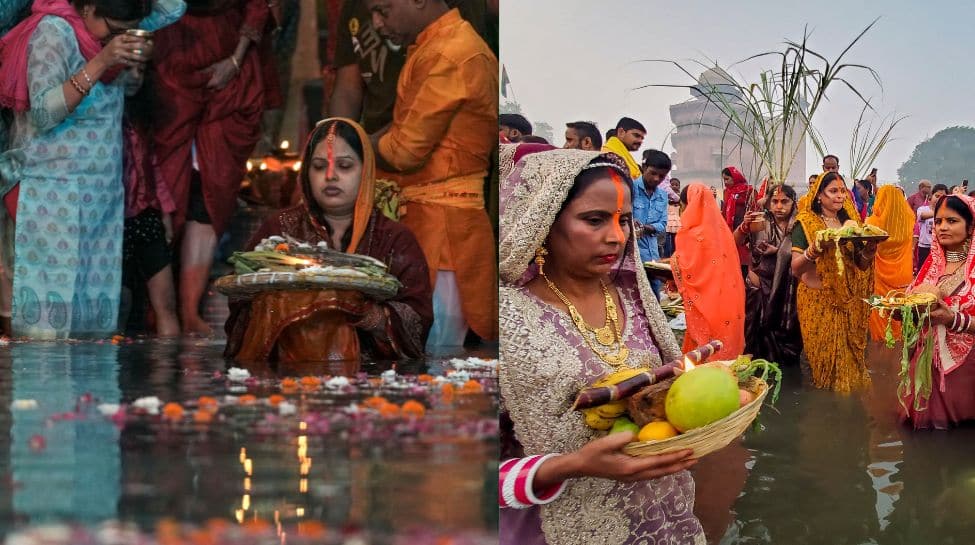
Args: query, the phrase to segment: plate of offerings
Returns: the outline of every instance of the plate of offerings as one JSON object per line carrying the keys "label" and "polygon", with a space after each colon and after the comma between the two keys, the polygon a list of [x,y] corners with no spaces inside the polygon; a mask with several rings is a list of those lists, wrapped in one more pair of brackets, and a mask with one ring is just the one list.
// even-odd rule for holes
{"label": "plate of offerings", "polygon": [[396,295],[401,285],[397,278],[389,274],[385,264],[369,256],[350,254],[329,249],[324,243],[313,245],[287,238],[274,236],[264,240],[252,251],[235,253],[230,259],[235,268],[235,274],[218,278],[213,287],[227,296],[249,298],[266,291],[327,290],[349,290],[358,291],[380,300],[386,300]]}
{"label": "plate of offerings", "polygon": [[661,261],[644,261],[644,267],[648,275],[655,277],[667,279],[673,279],[673,270],[670,263]]}
{"label": "plate of offerings", "polygon": [[866,224],[862,225],[858,224],[854,221],[850,220],[845,223],[841,228],[830,228],[819,231],[816,237],[818,242],[828,241],[829,240],[835,241],[839,240],[846,241],[872,241],[881,242],[889,239],[889,234],[883,230],[875,226]]}
{"label": "plate of offerings", "polygon": [[720,349],[721,341],[713,341],[684,355],[683,362],[676,361],[656,368],[624,368],[603,377],[579,393],[572,408],[582,412],[586,425],[596,430],[609,432],[632,431],[636,439],[625,447],[623,451],[632,456],[659,455],[691,448],[696,459],[722,448],[741,435],[756,418],[771,389],[773,403],[777,398],[782,375],[777,364],[743,355],[733,361],[715,361],[695,365]]}

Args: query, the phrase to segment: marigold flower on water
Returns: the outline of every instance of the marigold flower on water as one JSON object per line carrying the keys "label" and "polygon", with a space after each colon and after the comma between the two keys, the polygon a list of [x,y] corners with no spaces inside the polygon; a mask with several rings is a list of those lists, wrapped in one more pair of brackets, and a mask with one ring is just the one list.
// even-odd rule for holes
{"label": "marigold flower on water", "polygon": [[464,394],[479,393],[483,392],[483,386],[477,381],[472,379],[464,383],[460,390],[460,394]]}
{"label": "marigold flower on water", "polygon": [[300,383],[302,387],[309,388],[316,388],[321,385],[321,381],[319,378],[312,376],[305,376],[300,379]]}
{"label": "marigold flower on water", "polygon": [[388,403],[388,400],[381,396],[374,396],[367,398],[363,401],[363,405],[370,408],[377,409]]}
{"label": "marigold flower on water", "polygon": [[426,374],[422,374],[417,377],[418,382],[425,383],[429,383],[433,382],[434,378],[432,375]]}
{"label": "marigold flower on water", "polygon": [[292,391],[297,389],[298,385],[297,381],[292,378],[288,377],[283,379],[281,383],[281,389],[284,391]]}
{"label": "marigold flower on water", "polygon": [[165,405],[162,410],[162,414],[164,418],[170,420],[174,421],[178,421],[182,419],[184,413],[184,409],[179,404],[174,402],[170,402]]}
{"label": "marigold flower on water", "polygon": [[394,403],[387,403],[379,408],[380,415],[384,418],[392,418],[396,417],[400,415],[400,407]]}
{"label": "marigold flower on water", "polygon": [[238,397],[238,402],[243,405],[250,405],[256,403],[256,397],[251,394],[245,394]]}
{"label": "marigold flower on water", "polygon": [[269,531],[271,526],[269,522],[262,519],[249,519],[242,524],[246,533],[253,535],[258,535],[266,533]]}
{"label": "marigold flower on water", "polygon": [[218,411],[218,402],[215,398],[207,396],[201,396],[198,400],[198,408],[201,410],[210,412],[214,413]]}
{"label": "marigold flower on water", "polygon": [[193,417],[194,422],[204,424],[212,422],[214,413],[205,409],[201,409],[194,412]]}
{"label": "marigold flower on water", "polygon": [[401,410],[404,416],[411,416],[419,418],[423,417],[425,414],[425,406],[421,403],[415,400],[409,400],[403,403]]}
{"label": "marigold flower on water", "polygon": [[456,390],[452,383],[447,382],[442,385],[441,389],[441,393],[445,402],[450,403],[453,401]]}

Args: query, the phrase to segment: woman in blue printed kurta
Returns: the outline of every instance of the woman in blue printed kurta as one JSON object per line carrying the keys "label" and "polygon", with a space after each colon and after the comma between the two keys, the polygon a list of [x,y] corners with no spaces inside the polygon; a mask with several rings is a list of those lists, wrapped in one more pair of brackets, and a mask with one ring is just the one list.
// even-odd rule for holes
{"label": "woman in blue printed kurta", "polygon": [[[90,90],[70,112],[64,84],[80,72],[88,61],[79,48],[79,40],[72,25],[64,18],[49,15],[42,18],[31,35],[27,51],[27,80],[31,109],[16,112],[10,131],[9,149],[0,155],[0,194],[6,194],[19,182],[15,226],[8,216],[4,229],[14,228],[13,249],[7,248],[6,256],[12,256],[13,290],[12,327],[14,335],[45,339],[107,336],[116,330],[120,289],[124,194],[121,176],[121,120],[126,83],[130,83],[131,73],[126,72],[107,83],[96,78]],[[153,0],[151,14],[138,26],[153,31],[177,20],[186,8],[183,0]],[[74,2],[92,7],[97,18],[101,1]]]}

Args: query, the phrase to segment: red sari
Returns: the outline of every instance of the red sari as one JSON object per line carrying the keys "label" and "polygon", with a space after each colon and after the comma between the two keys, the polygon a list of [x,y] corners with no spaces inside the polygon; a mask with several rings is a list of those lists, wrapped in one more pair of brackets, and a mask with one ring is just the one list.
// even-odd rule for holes
{"label": "red sari", "polygon": [[[387,265],[389,273],[398,278],[402,286],[396,296],[387,301],[371,303],[359,292],[348,290],[311,290],[261,293],[249,301],[230,301],[231,313],[225,327],[228,337],[225,355],[241,362],[313,362],[358,359],[361,348],[376,358],[417,358],[422,356],[428,333],[433,321],[432,289],[425,257],[417,239],[407,227],[385,217],[375,207],[375,160],[368,136],[360,126],[351,120],[340,119],[357,130],[362,147],[362,177],[354,206],[353,219],[342,251],[374,257]],[[328,119],[321,123],[309,137],[302,159],[303,168],[300,173],[302,200],[300,204],[273,215],[254,234],[245,247],[252,250],[262,239],[275,235],[287,235],[312,244],[323,242],[332,245],[321,210],[311,192],[308,171],[314,147],[328,126]],[[382,319],[367,330],[355,326],[371,308],[373,317],[378,314]]]}
{"label": "red sari", "polygon": [[[266,0],[214,0],[209,2],[193,2],[188,11],[178,22],[157,32],[155,52],[158,91],[161,113],[155,132],[155,144],[161,172],[168,182],[177,207],[173,222],[180,227],[185,222],[192,167],[191,148],[195,140],[206,208],[218,237],[227,227],[236,205],[236,193],[245,174],[246,162],[260,136],[260,121],[266,102],[266,73],[260,60],[260,42],[269,17]],[[203,70],[219,61],[227,59],[234,53],[241,35],[246,35],[254,42],[248,48],[239,71],[222,90],[206,88],[211,75]]]}

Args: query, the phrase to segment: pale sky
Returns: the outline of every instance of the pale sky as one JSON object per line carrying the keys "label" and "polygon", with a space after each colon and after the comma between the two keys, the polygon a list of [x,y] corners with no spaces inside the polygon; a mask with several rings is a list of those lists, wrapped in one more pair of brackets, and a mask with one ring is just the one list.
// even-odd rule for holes
{"label": "pale sky", "polygon": [[[687,89],[650,88],[636,91],[632,88],[647,84],[687,84],[694,83],[676,69],[663,64],[632,63],[644,59],[716,59],[722,67],[762,51],[781,50],[785,39],[800,40],[805,24],[812,30],[810,48],[832,59],[864,28],[879,15],[880,19],[842,61],[868,65],[880,74],[882,90],[863,72],[856,73],[854,85],[866,92],[880,112],[909,116],[896,127],[894,137],[877,160],[880,183],[897,181],[896,169],[909,158],[915,146],[944,128],[956,125],[975,126],[975,36],[971,29],[975,21],[975,2],[897,0],[868,2],[775,0],[740,0],[733,2],[626,0],[501,0],[501,62],[507,69],[514,96],[531,122],[545,121],[554,127],[555,145],[562,146],[565,121],[595,120],[603,133],[624,115],[640,120],[649,131],[643,148],[674,149],[662,140],[673,127],[668,106],[690,99]],[[832,100],[821,107],[813,121],[825,137],[829,152],[839,156],[844,174],[850,160],[850,136],[861,107],[851,93],[837,86],[831,93]],[[768,61],[763,64],[750,63],[737,71],[751,81],[761,68],[771,68]],[[807,176],[821,161],[811,145],[807,147]]]}

